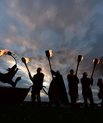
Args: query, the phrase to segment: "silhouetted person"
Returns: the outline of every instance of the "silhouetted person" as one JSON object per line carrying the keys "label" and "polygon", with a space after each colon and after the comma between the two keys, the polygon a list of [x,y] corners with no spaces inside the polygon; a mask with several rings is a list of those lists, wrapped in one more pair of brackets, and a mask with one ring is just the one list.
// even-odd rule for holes
{"label": "silhouetted person", "polygon": [[51,69],[52,76],[53,74],[53,79],[50,84],[49,91],[48,90],[49,99],[51,103],[57,105],[55,106],[66,105],[70,102],[69,101],[67,95],[67,94],[64,82],[63,78],[59,71],[56,71],[56,72],[52,70]]}
{"label": "silhouetted person", "polygon": [[12,80],[16,73],[17,73],[18,69],[16,64],[11,68],[6,69],[9,71],[6,73],[0,73],[0,81],[4,83],[8,83],[9,84],[13,86],[11,87],[15,87],[17,83],[21,78],[22,77],[17,77],[15,81],[15,82]]}
{"label": "silhouetted person", "polygon": [[93,79],[91,78],[86,77],[88,76],[86,71],[85,73],[84,71],[83,76],[81,79],[82,91],[82,93],[83,97],[85,106],[88,106],[88,101],[89,99],[90,103],[92,107],[94,103],[93,99],[93,96],[91,86],[93,83]]}
{"label": "silhouetted person", "polygon": [[41,68],[37,68],[37,73],[32,77],[29,71],[29,76],[33,84],[31,94],[32,105],[33,103],[34,105],[37,99],[38,104],[42,103],[41,102],[40,91],[42,90],[43,86],[44,75],[41,71],[42,69]]}
{"label": "silhouetted person", "polygon": [[71,69],[69,74],[67,76],[68,84],[69,92],[71,103],[71,104],[74,108],[76,106],[76,102],[78,97],[78,87],[79,81],[78,77],[74,74],[74,70],[72,69]]}
{"label": "silhouetted person", "polygon": [[103,82],[102,78],[99,78],[97,82],[97,85],[99,88],[98,96],[101,101],[101,105],[103,108]]}

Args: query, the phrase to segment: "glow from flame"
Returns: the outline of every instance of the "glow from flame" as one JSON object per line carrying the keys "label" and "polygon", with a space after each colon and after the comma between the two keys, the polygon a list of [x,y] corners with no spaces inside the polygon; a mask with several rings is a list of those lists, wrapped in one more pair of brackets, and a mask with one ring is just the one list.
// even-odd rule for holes
{"label": "glow from flame", "polygon": [[82,55],[78,55],[78,60],[76,61],[81,62],[83,60],[83,56]]}
{"label": "glow from flame", "polygon": [[81,59],[81,61],[85,58],[82,56]]}
{"label": "glow from flame", "polygon": [[54,56],[53,55],[53,51],[51,50],[49,50],[50,57]]}
{"label": "glow from flame", "polygon": [[24,57],[27,64],[28,63],[29,63],[31,59],[27,57]]}
{"label": "glow from flame", "polygon": [[0,50],[0,56],[7,55],[9,53],[7,52],[11,52],[9,50],[5,49],[4,50]]}
{"label": "glow from flame", "polygon": [[95,58],[94,60],[93,58],[93,63],[99,64],[100,63],[100,59]]}

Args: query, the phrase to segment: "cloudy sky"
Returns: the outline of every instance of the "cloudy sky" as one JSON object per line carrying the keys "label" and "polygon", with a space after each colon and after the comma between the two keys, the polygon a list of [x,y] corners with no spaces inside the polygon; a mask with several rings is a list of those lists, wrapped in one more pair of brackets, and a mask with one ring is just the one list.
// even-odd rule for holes
{"label": "cloudy sky", "polygon": [[[55,70],[59,70],[63,75],[66,86],[67,84],[66,77],[70,69],[71,68],[76,69],[77,60],[77,56],[80,54],[84,56],[84,59],[81,64],[78,71],[78,76],[81,76],[84,71],[88,71],[89,76],[91,73],[93,64],[92,63],[92,58],[97,58],[103,56],[102,52],[103,40],[103,0],[88,0],[90,1],[84,0],[0,0],[0,49],[8,49],[13,52],[14,52],[17,58],[18,62],[19,71],[17,76],[22,75],[22,81],[16,86],[24,87],[28,87],[33,83],[28,79],[28,75],[24,65],[21,63],[20,59],[22,56],[31,58],[31,62],[28,65],[31,71],[31,75],[35,73],[38,66],[43,68],[42,69],[45,74],[45,84],[48,88],[51,80],[51,76],[47,59],[45,55],[45,50],[52,49],[53,51],[53,56],[51,59],[52,68]],[[4,71],[10,66],[14,65],[14,60],[8,56],[3,56],[0,60],[0,70]],[[97,75],[101,76],[101,72]],[[96,70],[95,73],[99,73]]]}

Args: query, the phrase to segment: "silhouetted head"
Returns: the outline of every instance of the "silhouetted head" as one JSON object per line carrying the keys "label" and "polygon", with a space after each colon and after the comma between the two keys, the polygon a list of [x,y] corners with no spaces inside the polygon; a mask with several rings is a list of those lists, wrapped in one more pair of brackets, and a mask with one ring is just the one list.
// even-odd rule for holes
{"label": "silhouetted head", "polygon": [[86,71],[85,73],[84,71],[83,76],[83,77],[87,77],[88,76]]}
{"label": "silhouetted head", "polygon": [[56,74],[59,75],[60,73],[59,69],[58,71],[57,69]]}
{"label": "silhouetted head", "polygon": [[72,69],[70,69],[70,74],[74,74],[74,70]]}
{"label": "silhouetted head", "polygon": [[42,69],[40,67],[38,68],[37,69],[37,73],[40,73]]}

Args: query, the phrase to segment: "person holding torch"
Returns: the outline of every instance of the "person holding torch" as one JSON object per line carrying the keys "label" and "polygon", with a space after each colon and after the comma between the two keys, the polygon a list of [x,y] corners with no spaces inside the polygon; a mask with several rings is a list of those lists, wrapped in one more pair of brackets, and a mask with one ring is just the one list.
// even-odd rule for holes
{"label": "person holding torch", "polygon": [[92,107],[94,103],[93,96],[91,86],[93,83],[93,79],[88,77],[88,76],[87,72],[84,72],[82,78],[81,78],[82,92],[83,97],[84,101],[85,107],[88,107],[88,99]]}
{"label": "person holding torch", "polygon": [[32,104],[35,105],[36,100],[39,106],[41,103],[40,91],[43,89],[43,83],[44,77],[44,73],[40,72],[42,71],[42,68],[40,67],[38,67],[36,71],[38,72],[32,76],[27,65],[26,58],[22,57],[22,61],[25,65],[27,69],[29,77],[33,84],[32,86],[31,97]]}
{"label": "person holding torch", "polygon": [[77,62],[76,72],[75,73],[73,69],[70,69],[69,73],[70,72],[67,76],[68,85],[70,98],[72,106],[75,108],[76,106],[76,104],[78,96],[78,91],[79,77],[78,79],[77,74],[80,62],[83,60],[83,56],[82,55],[78,55]]}
{"label": "person holding torch", "polygon": [[70,69],[70,72],[67,76],[68,86],[69,90],[68,94],[70,95],[71,104],[74,109],[76,106],[76,104],[78,96],[78,88],[79,80],[76,74],[74,74],[74,70],[72,69]]}
{"label": "person holding torch", "polygon": [[95,105],[94,104],[93,96],[91,87],[93,84],[93,77],[96,65],[99,64],[99,60],[96,58],[94,59],[93,60],[93,67],[91,76],[89,79],[87,72],[85,72],[83,73],[83,77],[81,79],[82,89],[82,93],[84,101],[85,106],[87,107],[88,105],[88,99],[89,101],[91,106]]}

